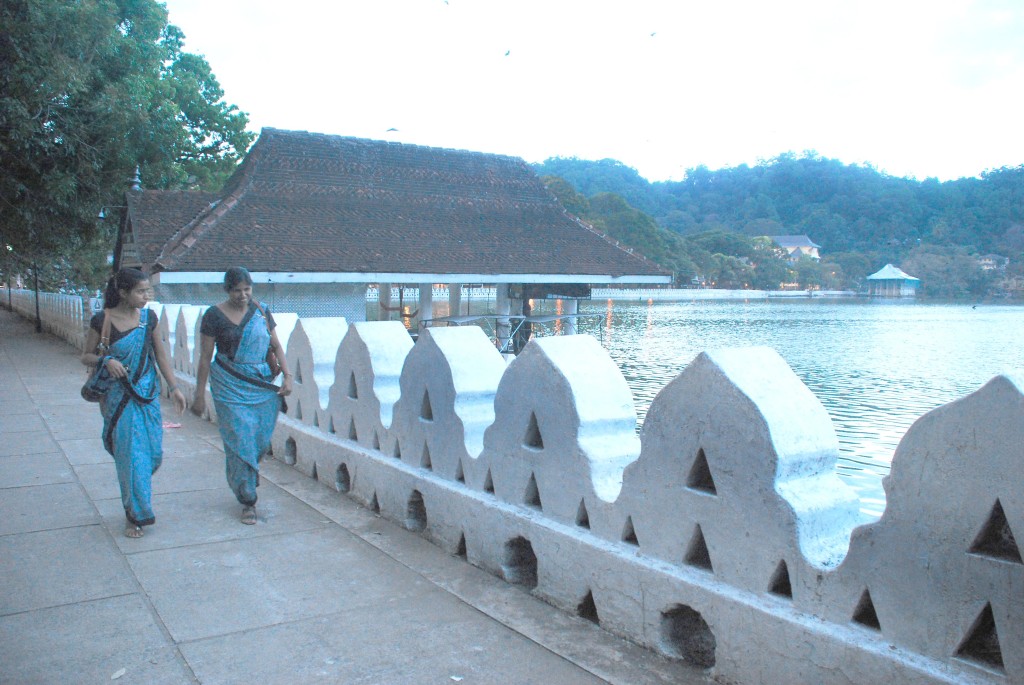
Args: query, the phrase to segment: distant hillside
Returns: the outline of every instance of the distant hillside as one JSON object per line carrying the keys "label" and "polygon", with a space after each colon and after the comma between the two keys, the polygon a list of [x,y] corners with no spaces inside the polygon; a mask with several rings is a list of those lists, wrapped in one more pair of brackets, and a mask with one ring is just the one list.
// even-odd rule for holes
{"label": "distant hillside", "polygon": [[[613,160],[589,161],[554,157],[534,166],[540,175],[561,177],[587,200],[609,193],[621,197],[629,206],[650,216],[658,226],[681,236],[732,233],[748,236],[805,234],[822,246],[823,259],[843,266],[847,283],[855,286],[867,274],[888,262],[907,264],[929,272],[926,293],[945,296],[962,295],[990,287],[993,279],[951,275],[951,268],[961,272],[972,257],[994,253],[1009,258],[1010,275],[1024,275],[1024,166],[989,171],[978,178],[941,182],[931,178],[923,181],[887,176],[870,167],[851,165],[813,155],[798,156],[789,154],[752,167],[746,165],[714,171],[702,166],[688,171],[683,181],[650,183],[631,168]],[[591,212],[609,203],[605,198]]]}
{"label": "distant hillside", "polygon": [[622,196],[630,205],[652,216],[660,225],[684,235],[712,230],[726,230],[750,235],[807,234],[827,251],[875,251],[894,246],[914,247],[918,241],[967,247],[982,253],[1018,253],[1022,247],[1014,229],[1024,223],[1024,166],[989,171],[979,179],[970,178],[941,183],[931,178],[924,181],[887,176],[874,169],[814,156],[784,155],[763,164],[712,171],[702,166],[688,171],[683,182],[649,182],[632,169],[614,160],[589,161],[554,157],[534,166],[540,175],[560,176],[586,197],[607,192]]}

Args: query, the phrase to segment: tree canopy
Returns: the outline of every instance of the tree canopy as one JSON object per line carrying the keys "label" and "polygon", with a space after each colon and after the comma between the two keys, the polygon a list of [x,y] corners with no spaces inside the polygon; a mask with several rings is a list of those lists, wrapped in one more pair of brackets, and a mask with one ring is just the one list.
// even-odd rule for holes
{"label": "tree canopy", "polygon": [[101,207],[123,206],[123,194],[137,164],[148,188],[220,187],[254,139],[244,113],[222,101],[223,93],[206,59],[182,51],[183,32],[168,23],[166,9],[154,0],[5,0],[0,6],[0,150],[0,243],[24,261],[48,266],[51,272],[65,271],[87,282],[90,260],[82,256],[107,253],[113,227],[96,220]]}
{"label": "tree canopy", "polygon": [[[888,263],[904,264],[910,274],[915,267],[933,278],[923,279],[922,293],[939,296],[980,295],[993,284],[993,274],[979,274],[978,256],[994,253],[1010,259],[1005,274],[1024,279],[1024,166],[991,170],[979,177],[946,182],[891,177],[868,166],[848,165],[807,152],[801,156],[786,154],[752,167],[746,165],[713,171],[702,165],[689,170],[682,181],[649,183],[628,167],[613,160],[550,159],[536,166],[540,174],[558,174],[587,199],[611,192],[626,199],[631,206],[647,213],[657,226],[688,239],[688,256],[708,275],[716,271],[710,261],[692,250],[699,248],[712,256],[734,257],[742,263],[768,263],[749,240],[761,236],[805,234],[822,247],[822,262],[797,264],[782,280],[808,287],[862,288],[866,276]],[[733,262],[720,261],[721,283],[776,282],[775,265],[759,274],[745,273]]]}

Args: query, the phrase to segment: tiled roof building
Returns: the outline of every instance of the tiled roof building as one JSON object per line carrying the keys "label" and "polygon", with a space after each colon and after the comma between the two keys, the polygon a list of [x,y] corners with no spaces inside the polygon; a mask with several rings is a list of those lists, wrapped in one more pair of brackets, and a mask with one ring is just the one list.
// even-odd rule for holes
{"label": "tiled roof building", "polygon": [[810,257],[815,260],[820,259],[818,250],[822,247],[815,243],[806,235],[785,235],[781,236],[771,236],[770,239],[788,253],[791,261],[796,261],[805,256]]}
{"label": "tiled roof building", "polygon": [[258,283],[318,283],[355,284],[394,283],[592,284],[669,282],[671,274],[570,216],[522,159],[506,156],[266,128],[220,194],[130,190],[120,248],[121,264],[135,262],[157,273],[153,281],[167,286],[177,283],[219,283],[224,270],[232,265],[246,265]]}

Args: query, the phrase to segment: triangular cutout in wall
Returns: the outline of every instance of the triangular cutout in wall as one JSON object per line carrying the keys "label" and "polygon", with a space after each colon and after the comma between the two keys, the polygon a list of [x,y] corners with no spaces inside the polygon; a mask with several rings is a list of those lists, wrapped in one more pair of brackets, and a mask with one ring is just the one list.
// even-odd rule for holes
{"label": "triangular cutout in wall", "polygon": [[433,421],[433,413],[429,395],[429,391],[425,390],[421,405],[421,411],[420,418],[424,421]]}
{"label": "triangular cutout in wall", "polygon": [[626,520],[624,524],[621,538],[623,542],[638,546],[640,545],[635,531],[631,516],[627,516]]}
{"label": "triangular cutout in wall", "polygon": [[713,567],[708,548],[700,525],[697,524],[686,551],[684,558],[684,562],[689,565],[704,569],[713,572]]}
{"label": "triangular cutout in wall", "polygon": [[969,659],[1002,672],[1004,667],[1000,644],[992,610],[990,603],[986,603],[967,635],[957,650],[956,655],[962,658]]}
{"label": "triangular cutout in wall", "polygon": [[1020,551],[1000,501],[997,498],[987,520],[976,537],[970,548],[970,552],[981,555],[1013,562],[1019,564],[1023,563]]}
{"label": "triangular cutout in wall", "polygon": [[687,487],[696,490],[717,496],[717,489],[708,464],[704,449],[700,448],[688,475],[687,480]]}
{"label": "triangular cutout in wall", "polygon": [[540,450],[544,448],[544,444],[542,436],[539,429],[535,413],[531,411],[530,418],[523,441],[523,445],[532,449]]}
{"label": "triangular cutout in wall", "polygon": [[524,494],[524,503],[530,506],[538,509],[542,509],[542,504],[536,480],[535,475],[531,472]]}
{"label": "triangular cutout in wall", "polygon": [[784,559],[779,561],[771,580],[768,589],[770,593],[785,597],[792,599],[792,587],[787,565]]}
{"label": "triangular cutout in wall", "polygon": [[578,605],[576,611],[577,615],[596,624],[600,623],[599,617],[593,596],[592,591],[588,589],[587,593]]}
{"label": "triangular cutout in wall", "polygon": [[585,505],[585,500],[581,499],[577,512],[575,520],[577,526],[588,529],[590,529],[590,524],[588,511]]}
{"label": "triangular cutout in wall", "polygon": [[855,622],[875,630],[881,630],[880,624],[874,604],[870,594],[869,589],[865,588],[853,613],[852,620]]}

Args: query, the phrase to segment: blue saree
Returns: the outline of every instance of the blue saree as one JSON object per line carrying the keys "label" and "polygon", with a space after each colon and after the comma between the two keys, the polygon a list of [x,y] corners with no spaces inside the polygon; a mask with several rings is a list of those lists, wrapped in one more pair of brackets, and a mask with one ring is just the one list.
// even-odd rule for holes
{"label": "blue saree", "polygon": [[104,421],[103,436],[104,448],[114,457],[123,506],[128,520],[136,526],[152,525],[155,521],[151,500],[152,496],[151,479],[162,463],[162,421],[159,401],[154,401],[159,393],[159,383],[151,350],[146,337],[153,335],[153,327],[149,325],[149,309],[141,308],[139,326],[111,344],[106,354],[119,360],[126,368],[131,384],[131,389],[120,383],[114,383],[100,404],[101,411]]}
{"label": "blue saree", "polygon": [[274,386],[270,385],[271,377],[269,367],[265,360],[270,341],[266,318],[254,307],[250,307],[249,313],[240,325],[242,332],[233,360],[219,350],[210,371],[211,390],[217,414],[218,427],[223,440],[226,460],[226,478],[238,501],[249,507],[257,502],[257,494],[259,461],[269,449],[281,402]]}

